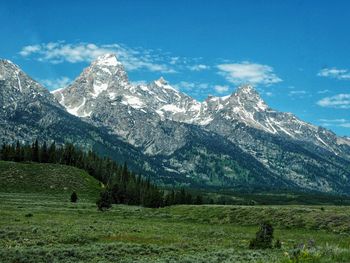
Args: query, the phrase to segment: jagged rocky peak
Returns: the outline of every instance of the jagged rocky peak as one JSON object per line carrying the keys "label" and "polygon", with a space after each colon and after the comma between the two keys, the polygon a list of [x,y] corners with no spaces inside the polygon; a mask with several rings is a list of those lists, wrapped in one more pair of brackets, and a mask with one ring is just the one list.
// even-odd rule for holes
{"label": "jagged rocky peak", "polygon": [[93,63],[93,64],[101,66],[113,66],[122,65],[122,63],[118,61],[116,55],[112,53],[107,53],[98,57],[97,58]]}
{"label": "jagged rocky peak", "polygon": [[17,76],[20,71],[20,68],[12,62],[10,60],[0,59],[0,80],[5,80],[14,76]]}
{"label": "jagged rocky peak", "polygon": [[6,59],[0,59],[0,65],[6,67],[10,67],[16,69],[18,69],[19,71],[19,67],[11,61]]}
{"label": "jagged rocky peak", "polygon": [[164,85],[168,85],[168,83],[163,77],[162,75],[158,80],[155,81],[157,85],[158,84],[163,86]]}
{"label": "jagged rocky peak", "polygon": [[123,65],[117,58],[115,54],[110,53],[106,53],[98,57],[93,61],[91,63],[83,72],[78,78],[83,78],[87,80],[91,80],[92,82],[96,82],[100,83],[102,82],[105,84],[114,80],[120,81],[126,83],[128,82],[127,74]]}
{"label": "jagged rocky peak", "polygon": [[[180,92],[169,84],[170,83],[161,76],[159,79],[154,81],[150,84],[151,86],[150,88],[154,91],[158,90],[162,90],[167,93],[174,94],[174,93],[178,94],[175,96],[179,96]],[[186,95],[184,94],[180,93],[183,95]],[[153,88],[152,87],[153,85]]]}
{"label": "jagged rocky peak", "polygon": [[169,86],[169,85],[168,81],[163,78],[163,77],[162,75],[159,79],[154,81],[154,85],[155,84],[159,87]]}
{"label": "jagged rocky peak", "polygon": [[119,76],[127,79],[127,75],[125,69],[123,65],[117,58],[115,54],[111,53],[107,53],[96,58],[91,64],[88,68],[88,72],[98,73],[104,75]]}
{"label": "jagged rocky peak", "polygon": [[43,105],[41,103],[57,107],[62,108],[60,104],[59,104],[49,92],[49,91],[40,84],[34,80],[21,70],[19,66],[8,60],[0,60],[0,107],[3,112],[0,112],[0,115],[5,113],[7,114],[14,115],[16,109],[23,109],[26,111],[30,109],[34,104],[35,107]]}
{"label": "jagged rocky peak", "polygon": [[95,59],[72,84],[65,88],[54,92],[53,93],[56,98],[67,110],[71,114],[81,117],[87,117],[91,115],[94,109],[95,101],[100,99],[107,98],[114,99],[116,96],[121,95],[130,88],[130,84],[128,80],[127,74],[121,62],[119,62],[115,54],[109,53],[100,56]]}
{"label": "jagged rocky peak", "polygon": [[258,92],[253,86],[249,85],[244,85],[240,87],[230,96],[230,100],[236,104],[241,104],[246,107],[250,107],[258,111],[264,111],[268,109],[268,106],[260,96]]}
{"label": "jagged rocky peak", "polygon": [[13,91],[12,96],[16,93],[20,93],[27,94],[29,93],[33,95],[36,94],[48,94],[48,91],[41,85],[35,81],[20,69],[21,68],[9,60],[4,59],[0,59],[0,77],[1,85],[6,88],[8,92]]}
{"label": "jagged rocky peak", "polygon": [[243,86],[238,87],[236,93],[245,94],[257,94],[257,93],[256,89],[251,85],[247,84],[245,85],[241,85]]}
{"label": "jagged rocky peak", "polygon": [[261,100],[261,98],[258,92],[253,86],[249,85],[244,85],[239,87],[238,87],[236,91],[234,93],[235,96],[238,96],[245,99],[252,100]]}

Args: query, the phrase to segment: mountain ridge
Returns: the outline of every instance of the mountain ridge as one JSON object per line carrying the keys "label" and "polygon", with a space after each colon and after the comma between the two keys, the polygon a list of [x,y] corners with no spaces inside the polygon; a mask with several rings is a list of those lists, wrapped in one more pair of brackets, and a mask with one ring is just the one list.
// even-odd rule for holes
{"label": "mountain ridge", "polygon": [[[217,114],[219,118],[223,118],[242,121],[255,128],[260,129],[273,134],[277,133],[281,135],[288,136],[294,139],[302,140],[304,136],[302,129],[307,129],[307,133],[313,133],[313,143],[317,144],[322,147],[327,147],[330,151],[334,148],[322,139],[322,134],[316,134],[320,128],[314,125],[302,121],[291,113],[282,113],[272,109],[263,101],[257,91],[251,85],[245,85],[240,87],[230,95],[222,97],[208,97],[205,101],[201,102],[175,89],[162,77],[146,85],[133,85],[128,82],[128,78],[126,72],[121,63],[114,62],[116,75],[116,79],[112,73],[108,82],[104,84],[106,88],[100,92],[107,91],[110,99],[115,99],[119,95],[122,100],[122,103],[140,111],[150,110],[154,113],[158,114],[161,120],[168,119],[175,121],[205,126],[209,124]],[[84,76],[85,71],[95,71],[97,65],[102,65],[101,61],[107,57],[112,58],[117,62],[117,58],[112,54],[108,54],[98,58],[87,68],[79,78]],[[52,92],[59,99],[70,86],[65,89]],[[325,128],[321,128],[322,132],[334,137],[338,137],[333,133]],[[340,137],[336,142],[350,145],[345,137]],[[61,104],[69,110],[71,106],[61,101]],[[283,125],[283,119],[286,119],[290,127]],[[75,107],[81,107],[85,106],[85,100],[83,103]],[[122,89],[118,91],[118,85],[115,86],[116,81]],[[97,78],[101,75],[98,71],[96,74]],[[105,71],[105,67],[101,67],[100,70]],[[117,90],[111,91],[111,87]],[[146,97],[146,94],[151,96]]]}
{"label": "mountain ridge", "polygon": [[[350,193],[350,142],[345,138],[339,137],[330,131],[301,121],[291,113],[282,113],[270,108],[251,85],[242,86],[229,96],[221,97],[209,97],[201,103],[174,88],[163,77],[147,84],[135,85],[129,82],[127,74],[123,66],[113,54],[106,54],[94,61],[67,87],[44,95],[50,106],[63,112],[47,121],[53,128],[50,134],[51,138],[66,136],[61,133],[55,134],[55,129],[68,129],[72,138],[80,138],[81,143],[88,141],[93,144],[100,141],[101,152],[116,158],[123,158],[132,162],[136,170],[152,176],[153,180],[163,184],[191,185],[228,188],[305,189],[328,192]],[[8,80],[2,83],[3,96],[10,92],[11,85],[16,86],[16,74],[8,74]],[[53,119],[63,115],[72,121],[59,125],[52,125]],[[27,128],[27,134],[33,130],[33,124],[20,119],[20,125]],[[44,118],[42,111],[51,112],[44,108],[36,110],[41,122]],[[91,134],[88,140],[81,132]],[[11,111],[6,110],[3,115],[7,116]],[[8,132],[9,125],[1,130]],[[85,127],[74,130],[74,126]],[[11,123],[5,117],[5,123]],[[46,126],[41,126],[46,133]],[[14,137],[17,131],[12,131]]]}

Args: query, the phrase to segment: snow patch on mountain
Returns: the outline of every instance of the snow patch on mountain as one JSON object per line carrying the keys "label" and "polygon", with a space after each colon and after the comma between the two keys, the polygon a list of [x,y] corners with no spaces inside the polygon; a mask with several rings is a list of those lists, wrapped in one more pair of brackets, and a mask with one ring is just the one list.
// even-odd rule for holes
{"label": "snow patch on mountain", "polygon": [[159,109],[162,110],[173,113],[175,114],[176,113],[186,112],[185,111],[183,108],[179,108],[179,107],[173,104],[168,104],[163,106]]}
{"label": "snow patch on mountain", "polygon": [[86,103],[86,98],[83,98],[83,101],[79,106],[71,108],[68,107],[66,108],[69,113],[78,117],[86,117],[90,116],[92,112],[88,112],[87,114],[84,110],[82,110],[84,106]]}
{"label": "snow patch on mountain", "polygon": [[145,105],[143,101],[139,98],[135,96],[126,95],[125,94],[121,103],[125,105],[127,105],[133,107],[135,109],[139,109],[145,107]]}
{"label": "snow patch on mountain", "polygon": [[119,62],[114,54],[107,54],[100,56],[96,59],[95,64],[99,66],[114,66],[121,65],[121,62]]}
{"label": "snow patch on mountain", "polygon": [[107,90],[108,86],[108,84],[106,83],[102,83],[98,81],[96,81],[95,83],[94,81],[93,88],[93,93],[90,94],[95,98],[102,92],[106,90]]}

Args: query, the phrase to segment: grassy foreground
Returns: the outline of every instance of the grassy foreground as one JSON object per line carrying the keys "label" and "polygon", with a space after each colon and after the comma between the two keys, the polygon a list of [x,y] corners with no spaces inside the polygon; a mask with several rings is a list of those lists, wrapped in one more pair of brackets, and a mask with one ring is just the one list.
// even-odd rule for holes
{"label": "grassy foreground", "polygon": [[[98,212],[94,203],[88,201],[75,204],[48,194],[8,193],[0,193],[0,262],[350,262],[350,208],[329,206],[323,207],[297,206],[178,206],[156,209],[127,206],[114,206],[109,212]],[[249,240],[254,237],[259,221],[268,218],[275,227],[275,237],[282,241],[282,249],[248,250]],[[293,260],[293,254],[297,255],[299,261]],[[298,249],[293,249],[296,244]]]}

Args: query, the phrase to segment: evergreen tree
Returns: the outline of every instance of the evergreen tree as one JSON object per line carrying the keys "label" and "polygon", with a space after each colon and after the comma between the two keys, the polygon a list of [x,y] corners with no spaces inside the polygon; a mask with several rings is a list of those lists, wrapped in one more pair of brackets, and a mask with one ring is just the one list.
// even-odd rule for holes
{"label": "evergreen tree", "polygon": [[56,145],[54,141],[50,146],[48,150],[48,157],[49,155],[48,162],[51,163],[55,163],[57,162],[56,155]]}
{"label": "evergreen tree", "polygon": [[201,195],[197,195],[195,200],[194,203],[194,204],[199,205],[203,204],[203,199]]}
{"label": "evergreen tree", "polygon": [[73,193],[71,195],[70,199],[72,203],[76,203],[78,199],[78,197],[75,191],[73,191]]}
{"label": "evergreen tree", "polygon": [[20,162],[23,161],[22,153],[21,150],[21,146],[18,140],[17,140],[16,144],[15,155],[15,160],[16,162]]}
{"label": "evergreen tree", "polygon": [[110,209],[112,205],[112,200],[111,195],[108,191],[104,191],[100,193],[100,197],[97,201],[96,204],[98,208],[100,211],[104,211]]}
{"label": "evergreen tree", "polygon": [[49,156],[46,142],[45,140],[41,148],[40,155],[41,155],[40,157],[40,161],[43,163],[47,163],[49,160]]}
{"label": "evergreen tree", "polygon": [[32,146],[32,161],[35,162],[39,162],[39,145],[38,140],[35,140],[35,141]]}
{"label": "evergreen tree", "polygon": [[129,176],[127,165],[125,161],[124,164],[121,177],[122,182],[124,182],[128,181],[129,177],[128,179],[128,174]]}
{"label": "evergreen tree", "polygon": [[2,154],[2,159],[6,161],[10,160],[10,153],[9,146],[4,144],[3,143],[2,149],[1,153],[2,152],[1,156]]}

